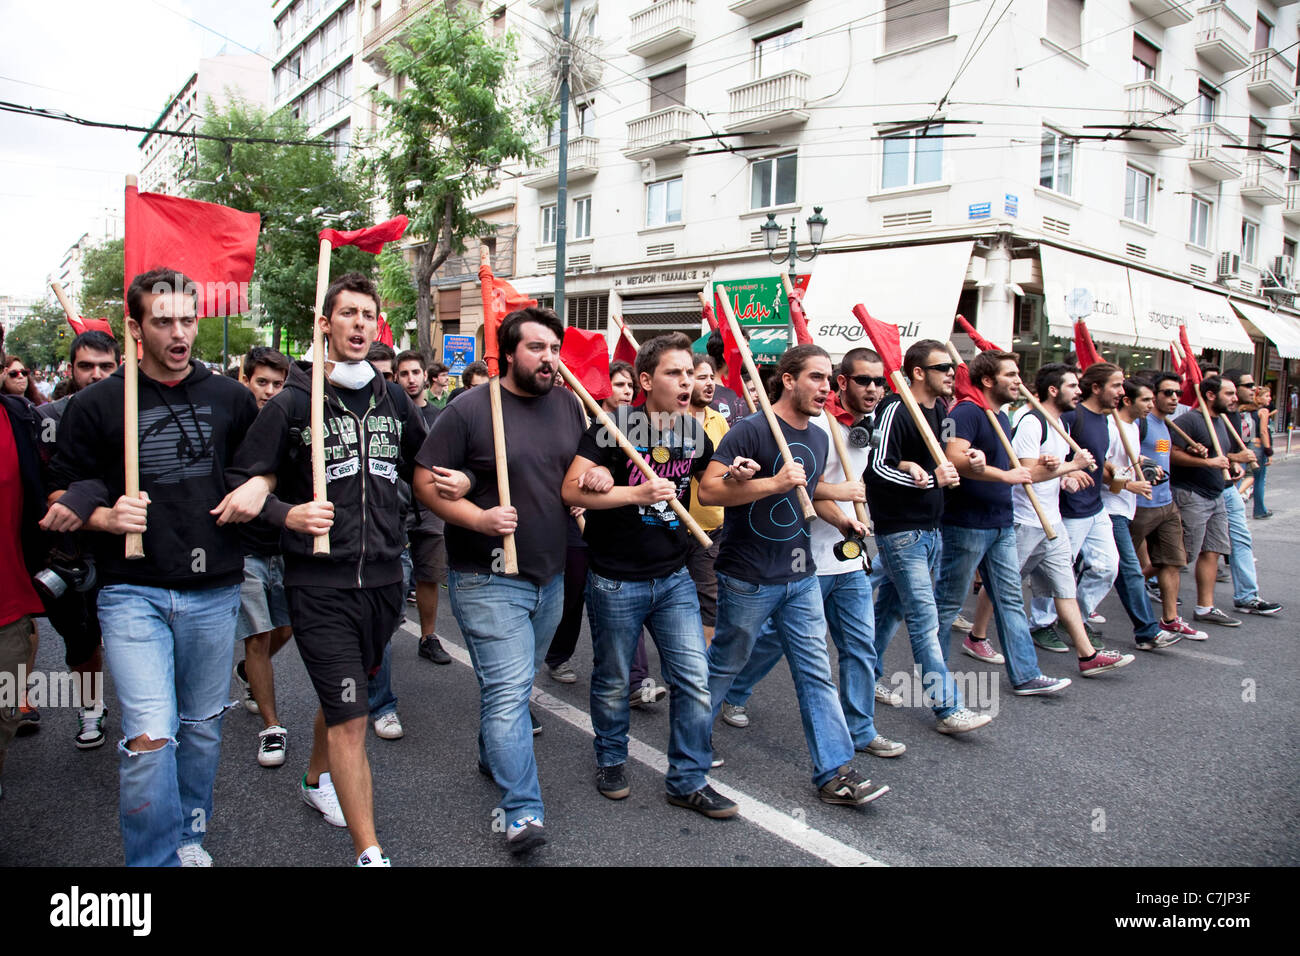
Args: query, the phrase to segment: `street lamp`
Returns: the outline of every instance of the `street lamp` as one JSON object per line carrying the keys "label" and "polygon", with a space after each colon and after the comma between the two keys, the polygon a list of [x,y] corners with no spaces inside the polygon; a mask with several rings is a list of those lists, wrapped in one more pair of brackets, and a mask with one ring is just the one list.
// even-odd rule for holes
{"label": "street lamp", "polygon": [[774,213],[768,213],[766,222],[760,227],[771,262],[776,263],[788,262],[791,276],[795,274],[797,261],[810,262],[818,253],[828,221],[822,214],[822,207],[814,206],[814,214],[806,220],[813,251],[806,256],[798,253],[795,234],[796,224],[792,216],[787,250],[781,255],[774,255],[779,242],[780,227],[776,221]]}

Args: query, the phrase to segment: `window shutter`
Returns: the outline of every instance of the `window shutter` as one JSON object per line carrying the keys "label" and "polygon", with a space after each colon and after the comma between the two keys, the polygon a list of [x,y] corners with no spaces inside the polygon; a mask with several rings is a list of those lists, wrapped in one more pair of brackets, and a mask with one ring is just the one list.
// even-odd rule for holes
{"label": "window shutter", "polygon": [[1156,69],[1159,52],[1157,48],[1137,34],[1133,36],[1133,59],[1145,65],[1154,72]]}
{"label": "window shutter", "polygon": [[674,106],[682,105],[684,98],[686,67],[684,66],[672,71],[650,78],[651,93],[650,104],[650,112],[654,112]]}
{"label": "window shutter", "polygon": [[948,0],[886,0],[885,41],[885,50],[889,51],[904,48],[949,35],[948,21],[949,7]]}

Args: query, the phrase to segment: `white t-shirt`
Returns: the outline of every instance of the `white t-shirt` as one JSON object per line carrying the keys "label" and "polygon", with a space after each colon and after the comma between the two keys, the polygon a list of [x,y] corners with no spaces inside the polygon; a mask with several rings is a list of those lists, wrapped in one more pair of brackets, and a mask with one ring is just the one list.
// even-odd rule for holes
{"label": "white t-shirt", "polygon": [[[1017,418],[1013,430],[1012,445],[1019,459],[1036,459],[1048,454],[1064,461],[1070,450],[1064,439],[1052,428],[1044,425],[1030,407],[1026,407]],[[1051,525],[1055,526],[1061,524],[1059,497],[1061,478],[1054,478],[1031,485]],[[1036,526],[1040,524],[1038,516],[1028,498],[1023,485],[1015,485],[1013,489],[1013,511],[1015,523]]]}
{"label": "white t-shirt", "polygon": [[[820,518],[811,523],[811,552],[818,576],[842,574],[863,569],[863,558],[848,561],[840,561],[834,556],[833,547],[845,539],[839,530]],[[869,448],[857,448],[848,441],[849,429],[837,422],[849,460],[849,473],[853,480],[860,480],[867,467]],[[832,484],[847,480],[836,450],[834,439],[830,439],[826,462],[821,479]],[[824,414],[810,418],[811,424],[830,436],[829,424]],[[835,505],[848,516],[854,517],[855,513],[852,502],[835,501]]]}
{"label": "white t-shirt", "polygon": [[[1108,443],[1106,458],[1114,465],[1116,478],[1122,477],[1128,480],[1141,480],[1141,473],[1130,460],[1121,440],[1120,434],[1116,427],[1116,419],[1114,415],[1107,415]],[[1117,514],[1132,520],[1135,514],[1137,497],[1135,493],[1125,490],[1113,494],[1103,482],[1101,496],[1107,514]],[[1136,450],[1140,448],[1139,426],[1136,422],[1122,424],[1132,447]],[[1100,481],[1101,470],[1094,474]]]}

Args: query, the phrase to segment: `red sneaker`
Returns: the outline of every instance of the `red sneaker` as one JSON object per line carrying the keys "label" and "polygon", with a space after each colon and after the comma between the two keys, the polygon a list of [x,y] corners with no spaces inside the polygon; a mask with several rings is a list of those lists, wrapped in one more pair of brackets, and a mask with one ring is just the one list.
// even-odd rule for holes
{"label": "red sneaker", "polygon": [[1208,639],[1208,633],[1195,629],[1180,617],[1170,621],[1160,621],[1159,626],[1162,630],[1181,635],[1183,639],[1198,641],[1204,641]]}
{"label": "red sneaker", "polygon": [[1096,652],[1095,656],[1089,660],[1080,659],[1078,663],[1081,677],[1092,677],[1104,672],[1126,666],[1135,660],[1135,655],[1125,654],[1110,650],[1102,650]]}

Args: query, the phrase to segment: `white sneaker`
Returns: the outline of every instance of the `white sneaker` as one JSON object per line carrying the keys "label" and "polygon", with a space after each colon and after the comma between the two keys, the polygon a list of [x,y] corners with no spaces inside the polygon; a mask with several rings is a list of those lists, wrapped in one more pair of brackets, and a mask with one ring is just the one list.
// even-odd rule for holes
{"label": "white sneaker", "polygon": [[384,867],[391,867],[390,859],[384,854],[378,845],[368,847],[359,856],[357,860],[356,866],[361,867],[369,866]]}
{"label": "white sneaker", "polygon": [[382,739],[393,740],[402,738],[404,734],[403,728],[396,712],[391,712],[382,715],[374,721],[374,728],[377,735]]}
{"label": "white sneaker", "polygon": [[1095,625],[1104,625],[1108,620],[1098,612],[1094,611],[1087,616],[1087,623]]}
{"label": "white sneaker", "polygon": [[901,694],[895,691],[882,681],[877,681],[875,685],[874,694],[876,702],[883,703],[895,707],[901,707],[904,702]]}
{"label": "white sneaker", "polygon": [[83,750],[94,749],[103,745],[105,741],[104,724],[107,711],[105,703],[100,701],[95,708],[82,708],[78,714],[78,732],[75,738],[76,747]]}
{"label": "white sneaker", "polygon": [[936,728],[940,733],[949,734],[958,734],[968,732],[984,726],[991,722],[992,718],[989,714],[980,714],[963,707],[943,718],[937,720]]}
{"label": "white sneaker", "polygon": [[310,787],[306,781],[306,773],[302,778],[300,784],[300,792],[304,801],[315,810],[321,812],[326,822],[337,827],[347,827],[346,821],[329,773],[321,773],[317,787]]}
{"label": "white sneaker", "polygon": [[283,727],[276,724],[259,732],[259,745],[257,759],[259,764],[264,767],[277,767],[284,764],[287,746],[287,730]]}
{"label": "white sneaker", "polygon": [[184,843],[178,848],[177,853],[182,867],[213,867],[213,862],[211,857],[200,843]]}
{"label": "white sneaker", "polygon": [[973,623],[960,614],[958,614],[954,620],[952,627],[965,632],[970,632],[973,628]]}

